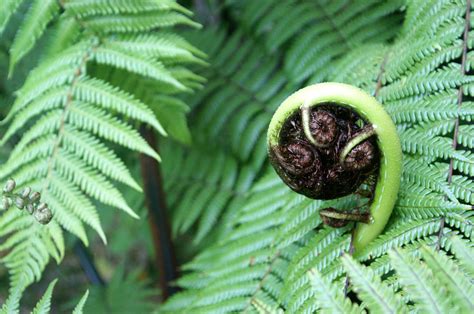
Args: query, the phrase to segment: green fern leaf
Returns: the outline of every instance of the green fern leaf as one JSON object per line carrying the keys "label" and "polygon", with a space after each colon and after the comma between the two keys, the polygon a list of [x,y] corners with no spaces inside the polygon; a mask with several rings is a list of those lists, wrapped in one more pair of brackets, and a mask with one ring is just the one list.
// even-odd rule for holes
{"label": "green fern leaf", "polygon": [[0,13],[0,34],[3,32],[11,17],[24,0],[5,0],[2,10]]}
{"label": "green fern leaf", "polygon": [[443,295],[445,293],[441,285],[434,285],[432,272],[424,265],[410,258],[404,253],[394,250],[389,252],[391,261],[398,274],[403,285],[410,293],[412,300],[416,302],[420,307],[426,311],[434,313],[444,313],[449,310],[447,299]]}
{"label": "green fern leaf", "polygon": [[46,291],[40,300],[36,305],[32,312],[34,314],[44,314],[49,313],[51,304],[51,299],[53,291],[54,288],[57,282],[57,278],[49,284],[47,289]]}
{"label": "green fern leaf", "polygon": [[314,295],[315,301],[321,310],[321,313],[338,313],[342,314],[349,313],[362,313],[365,311],[345,297],[343,295],[338,287],[328,281],[316,270],[311,270],[307,273],[310,278],[311,286],[315,293]]}
{"label": "green fern leaf", "polygon": [[75,307],[72,312],[72,314],[82,314],[83,312],[84,305],[85,305],[89,295],[89,290],[87,290],[81,298],[77,305]]}
{"label": "green fern leaf", "polygon": [[59,12],[60,8],[56,0],[46,0],[48,1],[35,0],[31,6],[26,17],[27,22],[23,24],[16,36],[10,51],[11,56],[9,70],[9,76],[11,76],[15,66],[31,49],[35,43],[35,42],[43,33],[47,25]]}
{"label": "green fern leaf", "polygon": [[346,270],[346,272],[351,279],[351,283],[353,284],[353,288],[360,298],[371,312],[392,313],[398,313],[405,312],[406,310],[401,299],[387,286],[379,279],[371,269],[357,264],[349,255],[344,255],[342,258],[342,262]]}
{"label": "green fern leaf", "polygon": [[435,252],[430,248],[426,246],[422,246],[422,255],[427,265],[432,269],[433,273],[447,288],[452,299],[452,305],[457,308],[462,312],[470,312],[474,307],[474,287],[464,275],[460,271],[455,263],[441,252]]}
{"label": "green fern leaf", "polygon": [[474,249],[471,244],[467,244],[463,242],[458,236],[453,236],[449,239],[452,244],[452,249],[454,253],[459,260],[463,267],[468,273],[474,279],[474,266],[472,263],[472,259],[474,256]]}

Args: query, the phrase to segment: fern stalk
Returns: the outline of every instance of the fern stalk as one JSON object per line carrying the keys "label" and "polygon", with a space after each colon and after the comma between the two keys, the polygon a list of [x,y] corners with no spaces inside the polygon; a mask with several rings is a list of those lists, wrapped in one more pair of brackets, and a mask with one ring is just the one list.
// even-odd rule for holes
{"label": "fern stalk", "polygon": [[[463,35],[462,49],[461,64],[460,71],[462,76],[465,76],[466,72],[467,49],[469,37],[470,24],[471,14],[471,0],[466,0],[466,6],[465,21]],[[456,150],[458,143],[460,120],[458,116],[455,120],[455,124],[453,136],[452,145],[453,150]],[[442,215],[441,219],[441,225],[440,230],[438,236],[438,241],[436,247],[437,250],[439,250],[441,246],[441,242],[443,237],[444,228],[446,217]],[[448,175],[447,182],[448,180],[448,186],[452,184],[453,177],[454,163],[455,159],[451,157],[449,164]],[[463,101],[464,88],[461,84],[458,89],[457,96],[457,107],[460,111]]]}
{"label": "fern stalk", "polygon": [[[152,236],[162,299],[164,301],[179,290],[171,284],[178,278],[176,258],[174,252],[173,242],[172,242],[167,211],[166,199],[166,195],[163,188],[162,177],[160,166],[157,160],[141,153],[140,158],[141,169],[144,186],[145,201],[148,208],[148,220]],[[158,151],[156,136],[152,130],[142,125],[141,133],[151,147],[156,151]]]}

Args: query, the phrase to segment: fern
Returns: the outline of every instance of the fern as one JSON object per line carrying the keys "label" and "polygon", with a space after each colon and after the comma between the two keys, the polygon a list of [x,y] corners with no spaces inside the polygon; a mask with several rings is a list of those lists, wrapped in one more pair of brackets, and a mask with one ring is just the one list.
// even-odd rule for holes
{"label": "fern", "polygon": [[[227,9],[238,28],[226,33],[210,27],[207,31],[214,40],[206,40],[201,33],[188,36],[210,56],[211,67],[202,73],[210,82],[190,103],[195,117],[190,123],[198,141],[191,151],[199,151],[210,142],[237,157],[238,172],[244,172],[251,164],[259,179],[246,193],[246,200],[223,206],[218,228],[225,230],[206,240],[209,246],[184,267],[187,273],[177,281],[185,290],[170,299],[162,308],[163,312],[222,312],[254,310],[247,304],[257,304],[256,309],[281,308],[289,312],[313,312],[319,309],[335,311],[342,305],[345,311],[377,311],[382,308],[394,311],[462,310],[470,307],[465,296],[451,278],[470,274],[470,266],[466,265],[471,249],[468,239],[472,239],[472,165],[470,121],[472,117],[470,61],[460,65],[465,48],[469,57],[474,44],[466,20],[472,10],[465,1],[408,1],[405,7],[399,2],[361,1],[289,1],[277,2],[269,0],[261,2],[229,1]],[[382,102],[397,124],[403,145],[404,167],[401,192],[392,219],[383,234],[351,259],[339,257],[351,247],[348,229],[332,230],[320,226],[319,209],[330,206],[352,208],[358,200],[347,198],[332,203],[304,200],[285,189],[263,160],[256,161],[256,156],[266,157],[259,152],[264,132],[259,123],[268,123],[269,117],[284,97],[303,85],[326,80],[354,84],[373,94]],[[449,263],[456,274],[451,277],[437,269],[446,252],[456,252]],[[341,294],[346,276],[361,303],[353,304]],[[185,193],[168,190],[171,198],[193,198]],[[460,278],[466,294],[473,285]],[[397,28],[404,14],[403,26]],[[439,248],[439,253],[425,246]],[[458,124],[457,139],[453,133]],[[433,272],[437,277],[430,281]],[[283,64],[283,69],[273,64]]]}
{"label": "fern", "polygon": [[118,266],[107,286],[102,287],[98,286],[92,287],[87,302],[84,306],[84,311],[87,313],[126,312],[131,313],[149,313],[153,308],[153,304],[150,299],[158,293],[154,289],[150,288],[145,281],[139,280],[137,272],[125,275],[123,266]]}
{"label": "fern", "polygon": [[318,297],[314,299],[322,313],[361,313],[362,311],[357,304],[354,304],[342,294],[340,289],[338,289],[335,285],[328,281],[316,270],[311,270],[307,273],[310,278],[311,286],[315,293]]}
{"label": "fern", "polygon": [[[117,181],[137,190],[142,190],[112,146],[121,146],[160,160],[158,155],[141,136],[136,128],[137,124],[147,124],[162,135],[168,134],[148,104],[152,102],[141,93],[128,90],[124,78],[133,78],[136,84],[144,83],[159,88],[159,95],[174,99],[175,93],[188,91],[197,86],[201,79],[181,66],[191,63],[202,63],[203,54],[169,29],[173,25],[199,26],[189,18],[190,12],[173,1],[119,1],[115,2],[78,0],[65,2],[32,0],[24,4],[28,9],[25,19],[17,27],[17,31],[10,49],[10,76],[17,68],[17,64],[47,36],[50,46],[43,50],[39,65],[28,75],[3,123],[9,124],[0,144],[15,143],[9,158],[0,171],[0,178],[14,177],[20,186],[28,185],[41,191],[42,197],[50,206],[55,218],[47,227],[36,226],[30,217],[17,210],[9,210],[0,217],[1,236],[7,237],[0,247],[4,254],[2,261],[9,270],[12,291],[21,290],[38,279],[52,256],[59,264],[65,251],[63,228],[80,238],[84,243],[88,243],[84,223],[92,228],[106,241],[97,207],[96,202],[120,209],[133,217],[138,217],[115,185]],[[9,1],[0,21],[2,30],[18,8],[21,1]],[[172,110],[164,118],[168,125],[173,116]],[[99,76],[96,69],[102,69],[111,76]],[[184,131],[174,128],[172,135]],[[122,77],[120,84],[113,80]],[[161,29],[153,33],[148,32],[157,28]],[[180,128],[187,129],[183,122]]]}
{"label": "fern", "polygon": [[394,293],[388,286],[381,282],[380,278],[376,277],[373,271],[357,264],[353,259],[348,256],[344,256],[343,263],[351,279],[352,284],[354,285],[354,289],[357,293],[359,298],[363,301],[365,305],[373,311],[377,312],[392,313],[399,313],[403,311],[402,302],[401,298]]}
{"label": "fern", "polygon": [[[9,270],[11,285],[7,306],[15,312],[24,289],[39,278],[52,256],[59,263],[65,253],[64,228],[88,244],[87,227],[93,228],[105,243],[98,207],[115,207],[136,218],[135,210],[115,183],[140,191],[139,185],[121,157],[123,148],[163,160],[164,185],[171,210],[173,235],[177,242],[190,241],[185,253],[198,254],[181,267],[183,274],[175,283],[183,289],[158,309],[162,312],[256,312],[265,313],[296,312],[468,312],[473,310],[473,252],[474,158],[472,153],[474,104],[472,5],[469,0],[331,1],[284,0],[242,1],[228,0],[216,6],[205,29],[176,35],[170,27],[199,25],[190,19],[191,12],[174,1],[73,0],[69,1],[7,0],[0,16],[0,28],[12,42],[0,50],[0,68],[7,69],[15,84],[0,82],[8,94],[0,102],[10,104],[12,91],[20,87],[3,125],[8,127],[0,143],[14,146],[7,161],[0,170],[0,179],[15,178],[21,187],[27,185],[40,191],[55,215],[49,226],[39,226],[22,211],[9,209],[0,216],[2,262]],[[378,98],[397,125],[404,152],[402,186],[394,212],[382,236],[351,256],[351,225],[341,229],[324,228],[318,215],[322,207],[352,208],[364,202],[356,196],[330,201],[312,201],[292,193],[268,167],[265,134],[270,118],[283,99],[302,86],[321,81],[337,81],[356,85]],[[114,294],[114,306],[131,298],[137,300],[129,312],[149,311],[152,306],[143,296],[151,295],[142,283],[114,278],[107,290],[91,290],[91,309],[104,310],[102,294]],[[145,123],[156,131],[179,141],[160,141],[160,156],[145,142],[136,128]],[[48,310],[52,287],[37,307]],[[21,68],[36,65],[27,76]],[[190,129],[184,115],[190,112]],[[84,304],[85,296],[78,305],[78,312]],[[9,63],[2,51],[9,51]]]}
{"label": "fern", "polygon": [[[51,307],[51,302],[53,291],[58,280],[54,279],[48,286],[46,290],[41,298],[37,303],[32,312],[33,314],[37,314],[50,313]],[[7,313],[18,312],[19,303],[21,296],[21,290],[17,289],[10,296],[7,301],[0,310],[0,313]],[[83,309],[84,305],[88,299],[89,291],[87,290],[75,307],[73,311],[74,314],[81,314]]]}

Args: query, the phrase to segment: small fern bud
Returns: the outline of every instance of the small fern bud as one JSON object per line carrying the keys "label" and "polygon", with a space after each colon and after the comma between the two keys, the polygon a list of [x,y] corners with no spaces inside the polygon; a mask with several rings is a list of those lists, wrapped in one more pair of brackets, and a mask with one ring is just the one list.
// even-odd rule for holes
{"label": "small fern bud", "polygon": [[311,113],[310,124],[310,130],[313,137],[321,147],[325,147],[331,144],[336,138],[338,134],[338,128],[335,116],[331,113],[327,111],[323,110],[317,110]]}
{"label": "small fern bud", "polygon": [[18,196],[17,196],[15,200],[15,206],[19,209],[23,209],[25,205],[25,201],[22,197]]}
{"label": "small fern bud", "polygon": [[52,218],[52,213],[45,203],[40,204],[42,205],[46,205],[41,208],[42,209],[37,209],[34,213],[33,215],[36,220],[40,223],[42,224],[46,224],[50,222]]}
{"label": "small fern bud", "polygon": [[26,200],[31,192],[31,188],[30,187],[26,187],[26,189],[25,187],[21,193],[21,197]]}
{"label": "small fern bud", "polygon": [[305,195],[311,197],[317,196],[320,191],[321,185],[321,177],[320,172],[322,165],[322,163],[318,152],[307,143],[299,141],[295,141],[286,145],[279,145],[271,148],[271,155],[270,153],[271,162],[282,179],[290,188],[297,192]]}
{"label": "small fern bud", "polygon": [[12,178],[8,179],[5,185],[3,190],[5,193],[9,193],[13,191],[14,190],[16,186],[16,182],[12,179],[10,179]]}
{"label": "small fern bud", "polygon": [[40,200],[41,196],[41,194],[40,193],[35,191],[36,192],[32,192],[29,196],[30,201],[33,203],[34,203]]}
{"label": "small fern bud", "polygon": [[26,207],[26,211],[30,214],[32,214],[34,212],[35,208],[36,207],[32,204],[28,204]]}
{"label": "small fern bud", "polygon": [[12,203],[12,199],[8,197],[4,196],[3,195],[1,205],[2,209],[1,207],[2,210],[6,210],[11,207]]}
{"label": "small fern bud", "polygon": [[367,141],[356,146],[347,156],[344,162],[344,166],[346,169],[355,171],[366,170],[374,166],[375,162],[376,154],[376,150],[374,146],[371,142]]}

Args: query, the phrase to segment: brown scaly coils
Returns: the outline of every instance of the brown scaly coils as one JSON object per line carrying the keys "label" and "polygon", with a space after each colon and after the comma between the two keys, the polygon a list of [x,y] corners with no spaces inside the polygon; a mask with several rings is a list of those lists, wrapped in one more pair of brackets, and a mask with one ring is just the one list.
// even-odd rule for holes
{"label": "brown scaly coils", "polygon": [[341,164],[341,153],[346,144],[352,139],[363,132],[366,126],[361,118],[350,110],[334,104],[325,104],[311,110],[309,123],[311,134],[318,145],[312,144],[306,137],[302,125],[301,112],[297,112],[287,119],[280,132],[280,144],[270,148],[270,160],[280,177],[294,191],[314,199],[334,199],[354,193],[358,188],[378,167],[378,150],[374,138],[370,138],[355,146],[345,157]]}
{"label": "brown scaly coils", "polygon": [[12,179],[8,179],[3,189],[3,196],[1,201],[0,206],[2,210],[7,210],[13,205],[21,210],[25,209],[28,213],[34,217],[38,222],[42,224],[46,224],[50,222],[52,218],[52,213],[50,209],[46,203],[40,202],[41,198],[41,194],[36,191],[32,191],[31,187],[26,187],[19,193],[15,193],[14,190],[16,186],[16,182]]}

